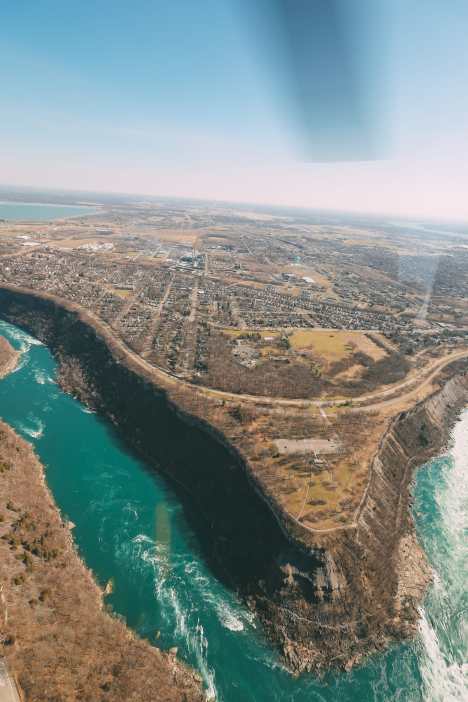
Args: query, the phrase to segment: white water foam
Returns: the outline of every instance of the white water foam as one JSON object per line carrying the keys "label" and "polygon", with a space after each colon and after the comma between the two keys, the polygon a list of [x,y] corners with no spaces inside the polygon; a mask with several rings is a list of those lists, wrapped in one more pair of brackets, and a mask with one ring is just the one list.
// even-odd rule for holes
{"label": "white water foam", "polygon": [[423,646],[423,654],[420,665],[426,702],[465,702],[468,698],[468,666],[465,662],[468,657],[468,622],[464,605],[466,594],[466,577],[468,562],[468,546],[466,537],[468,532],[468,411],[456,425],[453,434],[452,462],[445,464],[438,478],[438,485],[435,494],[445,547],[440,549],[440,562],[437,562],[437,548],[435,555],[436,564],[435,585],[432,591],[432,609],[449,611],[447,615],[436,613],[437,626],[433,625],[424,607],[420,611],[420,633]]}
{"label": "white water foam", "polygon": [[10,375],[16,373],[26,366],[28,364],[29,360],[28,356],[23,353],[22,354],[19,358],[19,359],[14,368],[10,371]]}
{"label": "white water foam", "polygon": [[42,437],[44,430],[45,426],[43,422],[39,419],[31,419],[27,418],[29,419],[29,424],[19,423],[18,426],[21,432],[32,438],[37,439]]}
{"label": "white water foam", "polygon": [[56,382],[53,378],[43,371],[41,369],[35,368],[34,371],[34,376],[35,382],[41,385],[50,384],[56,384]]}
{"label": "white water foam", "polygon": [[221,602],[215,605],[216,610],[220,623],[226,628],[234,632],[244,631],[244,625],[240,618],[236,616],[230,608],[226,604]]}
{"label": "white water foam", "polygon": [[155,544],[153,540],[145,534],[139,534],[132,539],[133,544],[149,544],[154,546]]}
{"label": "white water foam", "polygon": [[41,346],[44,344],[33,337],[26,332],[16,327],[14,327],[8,323],[0,319],[0,332],[12,341],[17,343],[15,345],[21,353],[27,353],[32,346]]}
{"label": "white water foam", "polygon": [[234,601],[230,601],[219,592],[215,593],[210,589],[211,583],[210,579],[202,573],[198,562],[192,561],[184,566],[185,573],[189,576],[192,583],[206,603],[207,602],[215,611],[219,621],[222,626],[234,632],[244,631],[245,625],[249,625],[255,628],[254,615],[239,604]]}
{"label": "white water foam", "polygon": [[420,614],[421,618],[419,627],[424,649],[424,659],[421,666],[426,702],[465,702],[468,698],[468,665],[448,661],[442,645],[424,609],[420,608]]}
{"label": "white water foam", "polygon": [[30,335],[26,332],[0,319],[0,334],[4,336],[11,342],[14,348],[20,352],[20,356],[15,367],[11,372],[11,374],[16,373],[26,366],[27,366],[30,360],[28,353],[32,346],[43,346],[42,342],[41,342]]}
{"label": "white water foam", "polygon": [[215,683],[215,673],[213,669],[208,666],[207,661],[208,642],[204,632],[203,626],[198,621],[195,629],[188,639],[189,647],[195,655],[201,675],[205,685],[205,693],[207,700],[218,700],[218,695]]}
{"label": "white water foam", "polygon": [[45,384],[47,380],[47,377],[45,373],[38,369],[34,369],[34,376],[35,382],[41,385]]}
{"label": "white water foam", "polygon": [[215,674],[213,669],[209,666],[207,658],[208,642],[198,616],[194,622],[195,611],[191,606],[192,602],[186,580],[180,578],[176,575],[174,567],[170,565],[168,548],[165,544],[157,543],[146,535],[140,534],[132,539],[137,558],[154,569],[154,590],[156,598],[160,605],[162,617],[172,628],[176,637],[183,640],[186,647],[193,655],[197,663],[197,667],[203,679],[207,700],[219,700],[215,682]]}

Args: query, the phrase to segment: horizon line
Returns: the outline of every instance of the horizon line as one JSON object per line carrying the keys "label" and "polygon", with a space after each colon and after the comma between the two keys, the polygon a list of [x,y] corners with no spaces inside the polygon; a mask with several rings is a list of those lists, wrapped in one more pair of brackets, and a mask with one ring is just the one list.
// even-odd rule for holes
{"label": "horizon line", "polygon": [[407,221],[416,218],[423,221],[435,223],[436,222],[459,225],[468,225],[468,219],[452,218],[441,215],[431,215],[414,212],[409,212],[405,214],[380,210],[366,210],[332,209],[327,207],[298,205],[283,203],[274,203],[266,201],[255,201],[227,200],[215,198],[205,198],[187,195],[159,195],[137,192],[128,192],[109,190],[90,190],[79,188],[64,188],[60,186],[47,186],[0,183],[0,191],[11,189],[40,194],[45,193],[51,193],[75,195],[83,194],[125,198],[138,198],[142,199],[188,201],[203,204],[209,204],[225,206],[241,206],[271,208],[279,210],[284,209],[289,209],[308,214],[348,215],[368,217],[369,218],[390,217]]}

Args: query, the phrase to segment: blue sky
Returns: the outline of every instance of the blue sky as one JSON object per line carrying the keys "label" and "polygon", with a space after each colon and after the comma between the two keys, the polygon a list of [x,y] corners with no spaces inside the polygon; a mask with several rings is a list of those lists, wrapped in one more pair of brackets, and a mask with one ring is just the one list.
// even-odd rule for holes
{"label": "blue sky", "polygon": [[[458,0],[286,0],[300,16],[295,22],[284,15],[284,0],[135,0],[98,0],[73,3],[51,0],[19,0],[2,4],[0,20],[0,183],[146,193],[412,214],[468,219],[468,31],[468,1]],[[320,24],[320,12],[334,4],[335,17]]]}

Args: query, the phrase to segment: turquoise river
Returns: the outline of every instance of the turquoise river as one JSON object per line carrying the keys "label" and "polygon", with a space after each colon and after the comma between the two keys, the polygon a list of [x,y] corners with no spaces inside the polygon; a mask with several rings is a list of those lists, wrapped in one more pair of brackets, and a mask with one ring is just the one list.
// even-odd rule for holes
{"label": "turquoise river", "polygon": [[308,675],[295,680],[285,672],[274,651],[268,645],[250,612],[214,578],[201,556],[197,538],[185,519],[182,506],[164,480],[124,450],[112,428],[80,403],[63,393],[55,382],[56,364],[48,349],[16,327],[0,321],[0,333],[23,352],[16,371],[0,382],[0,415],[24,437],[33,444],[46,469],[47,482],[61,511],[76,525],[73,531],[78,549],[102,585],[112,579],[114,590],[107,602],[141,635],[165,648],[177,646],[180,655],[202,673],[208,698],[225,702],[423,702],[459,702],[468,700],[467,675],[468,632],[466,578],[467,563],[468,467],[468,411],[455,425],[451,450],[418,472],[414,508],[418,532],[434,569],[434,583],[421,610],[420,632],[417,640],[372,658],[366,665],[347,674],[332,674],[321,680]]}

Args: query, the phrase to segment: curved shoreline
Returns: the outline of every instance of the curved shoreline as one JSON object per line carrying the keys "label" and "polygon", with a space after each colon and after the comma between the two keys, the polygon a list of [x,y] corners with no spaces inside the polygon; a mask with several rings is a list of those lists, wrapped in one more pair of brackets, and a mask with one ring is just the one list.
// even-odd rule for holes
{"label": "curved shoreline", "polygon": [[5,655],[10,673],[18,683],[24,700],[63,699],[80,698],[98,701],[128,699],[136,694],[139,700],[153,700],[153,690],[157,688],[168,702],[203,702],[201,678],[171,652],[164,652],[140,638],[119,619],[109,614],[104,603],[104,593],[76,550],[69,523],[63,520],[45,480],[44,470],[31,445],[22,439],[4,422],[0,420],[0,579],[2,583],[0,602],[0,655]]}
{"label": "curved shoreline", "polygon": [[18,363],[20,353],[14,350],[7,340],[4,337],[0,336],[0,379],[14,371]]}
{"label": "curved shoreline", "polygon": [[[204,538],[208,556],[222,561],[221,566],[262,621],[269,636],[282,651],[291,670],[318,670],[334,665],[349,667],[370,653],[388,646],[391,642],[414,634],[418,617],[417,608],[429,579],[425,558],[416,541],[409,511],[410,489],[415,464],[421,464],[442,449],[448,437],[449,425],[466,400],[466,379],[461,368],[458,385],[447,376],[443,387],[395,419],[382,438],[356,525],[349,529],[322,533],[309,531],[291,520],[260,486],[246,456],[202,415],[195,414],[190,399],[175,392],[174,386],[158,387],[150,373],[122,350],[102,325],[98,326],[90,314],[52,296],[10,289],[10,305],[19,307],[9,320],[24,326],[50,346],[64,368],[63,385],[110,419],[130,445],[152,465],[161,469],[161,460],[145,427],[144,408],[175,415],[167,424],[180,432],[183,423],[215,440],[226,452],[217,453],[198,437],[198,456],[201,462],[204,449],[219,456],[217,476],[212,465],[198,481],[184,469],[183,454],[164,467],[168,477],[188,494],[188,502],[199,506],[213,526],[207,529]],[[240,505],[245,498],[251,503],[242,519],[271,540],[265,551],[264,543],[246,544],[248,528],[240,532],[225,522],[235,518],[234,495]],[[402,572],[402,552],[415,553],[415,578],[405,584]],[[240,550],[247,548],[259,560],[254,573],[231,572],[246,567]],[[130,399],[143,405],[140,414],[119,399],[115,388],[123,383]],[[232,540],[230,554],[220,554],[218,532]],[[253,485],[274,520],[275,526],[251,495]],[[174,447],[169,440],[161,458],[167,459]],[[418,437],[425,425],[425,445],[411,438]],[[229,490],[220,483],[229,479]],[[384,568],[380,562],[386,553]],[[235,460],[235,470],[228,467]]]}

